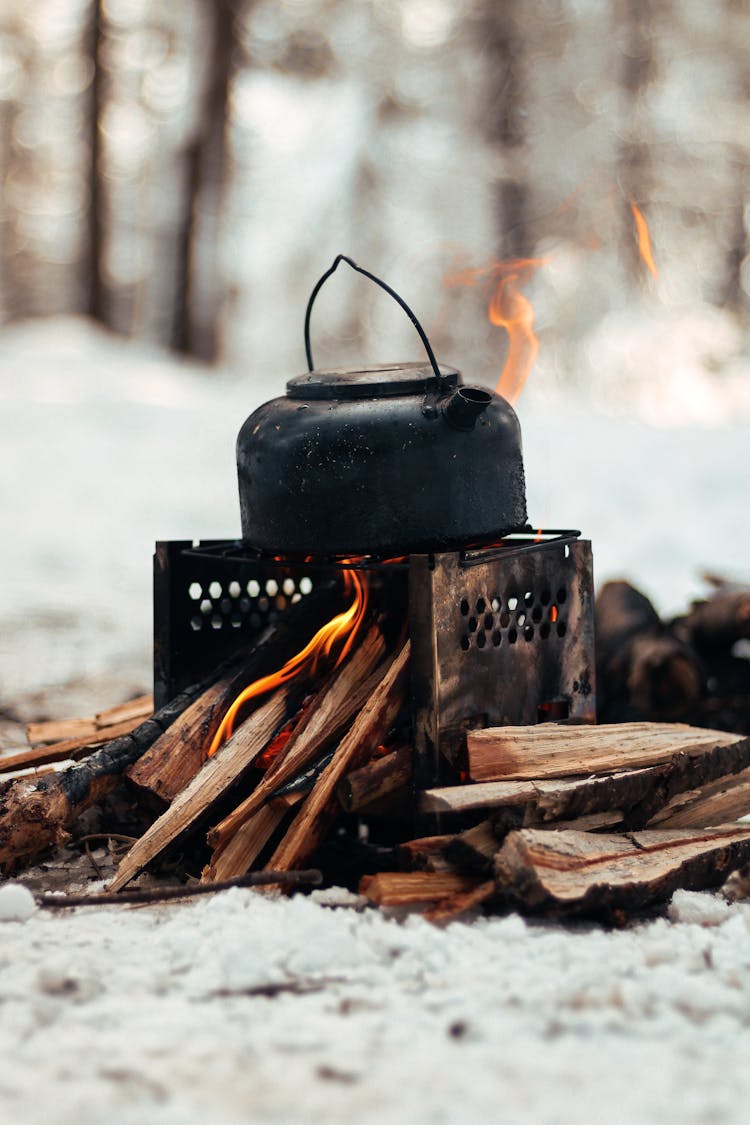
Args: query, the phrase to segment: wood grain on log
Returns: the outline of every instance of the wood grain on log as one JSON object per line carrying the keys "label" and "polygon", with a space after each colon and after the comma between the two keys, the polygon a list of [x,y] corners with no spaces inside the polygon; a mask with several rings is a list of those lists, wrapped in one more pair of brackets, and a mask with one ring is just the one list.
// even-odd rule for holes
{"label": "wood grain on log", "polygon": [[35,722],[27,725],[26,732],[29,743],[33,746],[43,743],[55,743],[64,741],[94,738],[102,729],[120,725],[131,720],[142,720],[153,714],[153,696],[149,694],[140,696],[127,702],[100,712],[91,717]]}
{"label": "wood grain on log", "polygon": [[248,872],[283,821],[290,809],[269,804],[260,809],[248,820],[241,824],[222,849],[215,851],[210,862],[203,870],[201,881],[205,883],[211,883],[236,877]]}
{"label": "wood grain on log", "polygon": [[123,859],[109,888],[113,892],[120,890],[149,863],[162,853],[164,849],[190,828],[245,774],[285,720],[287,712],[288,689],[284,688],[276,691],[241,725],[213,757],[207,759],[189,784],[173,801],[167,810],[154,822]]}
{"label": "wood grain on log", "polygon": [[728,874],[750,858],[750,826],[727,825],[705,830],[649,830],[631,834],[599,835],[584,832],[526,829],[510,833],[495,859],[496,888],[513,905],[527,911],[617,917],[619,911],[628,914],[666,900],[678,888],[697,890],[720,885]]}
{"label": "wood grain on log", "polygon": [[558,778],[623,770],[666,763],[676,754],[700,755],[713,747],[740,741],[737,735],[679,724],[669,724],[640,722],[591,727],[548,723],[527,727],[501,727],[467,732],[469,774],[476,781]]}
{"label": "wood grain on log", "polygon": [[721,590],[708,599],[694,602],[688,613],[676,619],[672,624],[675,633],[700,652],[709,653],[715,650],[729,650],[736,641],[750,637],[750,589],[730,590]]}
{"label": "wood grain on log", "polygon": [[142,724],[143,719],[131,719],[103,728],[94,730],[91,734],[68,739],[50,744],[40,744],[30,748],[0,757],[0,773],[16,769],[28,768],[68,760],[78,760],[92,754],[94,750],[108,742],[129,734]]}
{"label": "wood grain on log", "polygon": [[391,661],[371,695],[337,748],[333,758],[318,780],[313,790],[296,815],[290,828],[269,861],[268,867],[277,870],[288,870],[298,866],[302,858],[310,855],[322,841],[336,815],[339,806],[336,797],[336,787],[344,774],[365,764],[392,727],[405,703],[407,694],[410,647],[408,641],[400,653]]}

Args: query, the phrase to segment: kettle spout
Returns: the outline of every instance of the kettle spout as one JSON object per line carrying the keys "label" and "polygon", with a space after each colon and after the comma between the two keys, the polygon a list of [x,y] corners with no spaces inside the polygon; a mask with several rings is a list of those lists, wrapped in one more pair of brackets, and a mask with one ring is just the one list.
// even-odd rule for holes
{"label": "kettle spout", "polygon": [[443,405],[443,411],[446,421],[455,429],[467,431],[474,428],[476,420],[492,401],[492,395],[484,388],[469,386],[460,386]]}

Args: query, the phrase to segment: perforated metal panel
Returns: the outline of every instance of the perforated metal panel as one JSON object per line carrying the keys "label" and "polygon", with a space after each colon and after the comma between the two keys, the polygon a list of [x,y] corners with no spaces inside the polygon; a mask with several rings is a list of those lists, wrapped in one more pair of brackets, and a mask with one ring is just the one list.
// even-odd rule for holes
{"label": "perforated metal panel", "polygon": [[535,723],[549,717],[595,722],[592,559],[590,542],[577,539],[574,533],[548,533],[550,538],[516,536],[507,538],[500,547],[483,550],[412,556],[410,580],[410,628],[412,645],[415,739],[420,761],[420,784],[430,785],[440,778],[442,759],[457,761],[466,729],[495,725]]}

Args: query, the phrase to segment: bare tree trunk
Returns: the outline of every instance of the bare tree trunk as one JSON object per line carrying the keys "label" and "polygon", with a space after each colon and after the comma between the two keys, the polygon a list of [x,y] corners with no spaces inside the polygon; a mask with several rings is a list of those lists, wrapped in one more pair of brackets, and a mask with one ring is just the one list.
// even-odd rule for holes
{"label": "bare tree trunk", "polygon": [[500,253],[503,258],[527,257],[533,252],[527,226],[528,196],[525,154],[523,48],[523,39],[519,25],[521,6],[518,0],[511,0],[499,5],[489,0],[479,24],[488,77],[487,133],[490,140],[500,148],[505,158],[506,171],[498,187],[498,217],[500,229]]}
{"label": "bare tree trunk", "polygon": [[89,315],[95,319],[106,323],[105,295],[102,281],[101,260],[103,240],[102,150],[100,131],[100,123],[103,104],[103,91],[104,77],[101,62],[101,51],[103,36],[102,25],[103,19],[102,0],[91,0],[89,43],[89,53],[93,67],[89,104],[89,140],[90,144],[87,283],[86,309]]}
{"label": "bare tree trunk", "polygon": [[218,236],[223,189],[226,177],[228,100],[233,68],[233,56],[236,49],[235,16],[238,6],[237,0],[214,0],[212,6],[212,57],[206,85],[205,99],[197,136],[186,154],[187,175],[184,210],[178,244],[178,272],[172,338],[173,346],[179,351],[210,360],[215,359],[218,349],[218,321],[223,297],[218,258]]}

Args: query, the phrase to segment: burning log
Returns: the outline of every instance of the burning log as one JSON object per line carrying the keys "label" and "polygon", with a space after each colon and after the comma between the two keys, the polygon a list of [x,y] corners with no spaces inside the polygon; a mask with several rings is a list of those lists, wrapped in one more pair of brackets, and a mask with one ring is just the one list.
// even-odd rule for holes
{"label": "burning log", "polygon": [[165,813],[154,822],[123,859],[109,888],[112,893],[120,890],[149,863],[162,853],[164,849],[193,826],[250,768],[287,717],[288,689],[281,688],[259,707],[235,732],[213,757],[207,759],[189,784],[174,800]]}
{"label": "burning log", "polygon": [[187,786],[202,766],[209,746],[231,704],[248,684],[257,680],[271,668],[280,666],[299,648],[300,636],[308,636],[335,612],[341,601],[334,584],[320,588],[284,613],[266,630],[249,654],[239,663],[235,660],[219,678],[205,697],[199,700],[165,736],[157,741],[126,773],[127,778],[146,807],[155,808],[160,812]]}
{"label": "burning log", "polygon": [[598,835],[586,832],[527,829],[510,833],[495,860],[496,888],[508,904],[530,913],[574,914],[614,920],[666,900],[678,888],[698,890],[720,885],[729,873],[750,859],[750,826],[729,825],[703,830],[646,831],[621,835]]}
{"label": "burning log", "polygon": [[395,722],[406,700],[410,647],[408,641],[401,651],[389,664],[368,701],[356,717],[352,726],[339,745],[330,763],[295,817],[289,830],[269,861],[268,867],[277,870],[288,870],[296,867],[318,847],[335,817],[337,808],[336,787],[344,774],[365,764]]}
{"label": "burning log", "polygon": [[739,741],[737,735],[679,724],[638,722],[595,727],[549,723],[528,727],[501,727],[467,732],[467,743],[469,776],[476,781],[514,780],[533,780],[605,773],[667,763],[678,753],[700,756],[716,746],[727,746]]}
{"label": "burning log", "polygon": [[602,587],[596,599],[595,619],[600,717],[605,721],[648,719],[676,719],[686,717],[702,693],[703,671],[695,651],[671,632],[662,622],[648,598],[625,581],[612,581]]}
{"label": "burning log", "polygon": [[[286,809],[276,809],[272,817],[264,808],[280,787],[293,780],[337,738],[364,704],[381,678],[381,673],[373,671],[382,659],[385,651],[385,644],[380,628],[374,627],[320,691],[297,725],[288,741],[253,792],[240,805],[208,834],[208,843],[214,850],[211,862],[204,873],[204,879],[212,879],[223,851],[232,845],[232,862],[227,858],[221,862],[221,871],[239,875],[249,868],[282,820]],[[242,828],[242,836],[236,838]]]}

